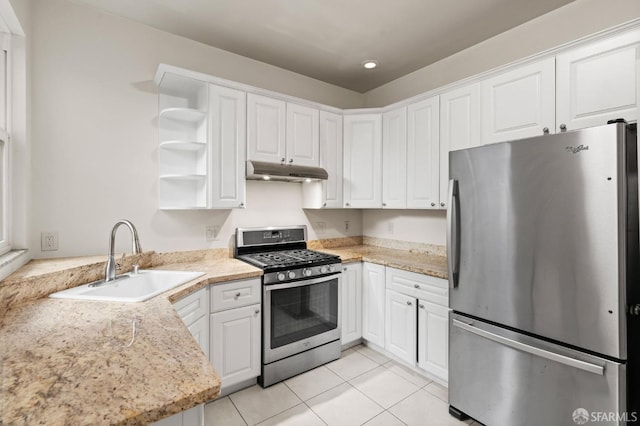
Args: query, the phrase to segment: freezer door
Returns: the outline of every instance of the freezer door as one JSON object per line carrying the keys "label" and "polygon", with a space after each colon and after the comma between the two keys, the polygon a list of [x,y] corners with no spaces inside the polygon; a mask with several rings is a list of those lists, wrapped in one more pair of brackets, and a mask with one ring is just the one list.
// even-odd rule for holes
{"label": "freezer door", "polygon": [[[450,307],[455,310],[619,359],[626,359],[625,280],[627,184],[637,179],[627,179],[626,164],[626,125],[618,124],[507,143],[496,144],[450,153],[451,198],[449,213]],[[637,223],[637,204],[634,212]]]}
{"label": "freezer door", "polygon": [[560,425],[575,426],[577,422],[574,418],[586,412],[588,421],[598,420],[598,425],[611,425],[624,424],[623,420],[633,420],[634,413],[626,413],[625,380],[625,365],[613,362],[533,338],[479,321],[454,314],[450,315],[450,333],[449,402],[451,406],[486,425]]}

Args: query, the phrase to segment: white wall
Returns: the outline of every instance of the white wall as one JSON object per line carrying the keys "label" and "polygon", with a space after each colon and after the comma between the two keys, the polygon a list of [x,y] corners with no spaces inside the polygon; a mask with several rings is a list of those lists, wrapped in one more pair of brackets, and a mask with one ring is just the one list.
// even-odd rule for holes
{"label": "white wall", "polygon": [[416,210],[363,210],[363,235],[371,237],[414,242],[419,243],[439,245],[446,246],[446,216],[444,211]]}
{"label": "white wall", "polygon": [[539,17],[435,63],[370,91],[365,94],[365,106],[370,107],[384,106],[509,63],[631,20],[640,17],[640,0],[577,0],[563,7]]}
{"label": "white wall", "polygon": [[[248,188],[247,209],[243,211],[159,211],[157,197],[158,162],[157,95],[153,79],[158,63],[166,63],[340,107],[361,105],[363,95],[179,37],[63,0],[33,0],[32,30],[33,64],[32,82],[33,94],[32,125],[33,197],[31,247],[34,258],[100,254],[106,253],[110,228],[119,218],[129,218],[137,226],[144,249],[160,251],[226,247],[236,226],[256,226],[310,223],[301,207],[300,184],[250,183]],[[322,211],[312,214],[312,220],[326,222],[326,237],[361,234],[361,212]],[[40,232],[56,230],[59,234],[59,251],[40,252]],[[207,243],[204,237],[205,225],[221,225],[220,241]],[[127,250],[129,237],[123,230],[117,248]],[[344,220],[350,220],[350,231],[344,232]]]}

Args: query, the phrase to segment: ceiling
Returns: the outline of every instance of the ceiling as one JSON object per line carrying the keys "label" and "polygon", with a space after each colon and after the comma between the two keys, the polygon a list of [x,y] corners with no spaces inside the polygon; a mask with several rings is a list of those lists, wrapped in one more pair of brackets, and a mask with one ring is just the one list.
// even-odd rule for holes
{"label": "ceiling", "polygon": [[[80,3],[178,35],[362,93],[405,75],[573,1],[567,0],[317,0],[73,0]],[[372,58],[379,62],[378,68],[371,70],[362,69],[361,62]]]}

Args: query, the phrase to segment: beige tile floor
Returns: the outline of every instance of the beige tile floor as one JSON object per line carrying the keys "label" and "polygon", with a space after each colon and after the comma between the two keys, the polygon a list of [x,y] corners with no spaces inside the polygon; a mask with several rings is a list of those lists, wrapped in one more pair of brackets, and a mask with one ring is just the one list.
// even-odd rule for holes
{"label": "beige tile floor", "polygon": [[304,426],[327,425],[342,425],[391,426],[398,425],[441,426],[474,424],[470,421],[460,422],[448,414],[447,389],[402,366],[365,346],[360,345],[342,352],[340,359],[264,389],[257,385],[240,391],[207,404],[205,411],[205,426],[297,425]]}

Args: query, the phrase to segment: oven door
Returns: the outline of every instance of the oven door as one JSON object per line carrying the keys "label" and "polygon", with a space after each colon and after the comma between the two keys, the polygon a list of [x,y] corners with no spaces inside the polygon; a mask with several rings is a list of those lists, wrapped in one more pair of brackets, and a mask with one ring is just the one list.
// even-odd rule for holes
{"label": "oven door", "polygon": [[341,304],[340,298],[341,274],[281,284],[263,285],[264,303],[263,363],[267,364],[327,343],[332,341],[339,340],[341,335],[341,320],[340,316]]}

